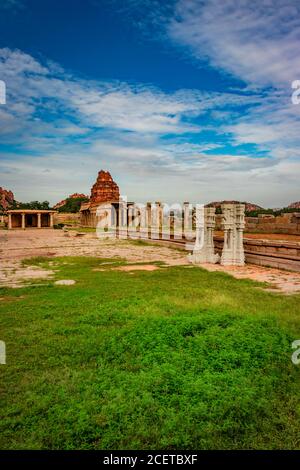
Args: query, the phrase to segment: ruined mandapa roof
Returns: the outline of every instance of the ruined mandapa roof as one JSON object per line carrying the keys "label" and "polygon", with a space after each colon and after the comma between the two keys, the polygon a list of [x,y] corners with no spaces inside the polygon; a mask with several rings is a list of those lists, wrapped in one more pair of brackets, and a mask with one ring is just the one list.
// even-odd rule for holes
{"label": "ruined mandapa roof", "polygon": [[56,213],[57,211],[49,209],[50,210],[46,210],[22,209],[15,209],[13,210],[9,210],[5,212],[12,214],[24,213],[29,214],[46,213]]}

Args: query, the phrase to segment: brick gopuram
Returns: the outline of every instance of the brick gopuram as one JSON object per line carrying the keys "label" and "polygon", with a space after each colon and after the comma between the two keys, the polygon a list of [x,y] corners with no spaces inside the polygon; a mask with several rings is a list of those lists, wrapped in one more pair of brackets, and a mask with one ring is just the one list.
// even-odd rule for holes
{"label": "brick gopuram", "polygon": [[82,203],[80,210],[81,218],[81,225],[87,227],[96,227],[98,222],[96,213],[99,206],[103,205],[107,205],[111,204],[117,208],[119,207],[120,195],[119,188],[117,184],[113,179],[111,175],[108,171],[100,170],[97,179],[94,185],[92,186],[90,199],[88,202]]}
{"label": "brick gopuram", "polygon": [[114,181],[109,172],[101,170],[99,171],[97,179],[91,190],[90,205],[102,203],[104,202],[119,201],[120,195],[118,185]]}

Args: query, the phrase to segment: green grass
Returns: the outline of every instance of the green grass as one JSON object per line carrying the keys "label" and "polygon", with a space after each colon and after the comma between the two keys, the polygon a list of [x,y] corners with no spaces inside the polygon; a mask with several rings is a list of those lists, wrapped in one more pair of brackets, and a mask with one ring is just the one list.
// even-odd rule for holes
{"label": "green grass", "polygon": [[74,286],[56,286],[49,280],[24,289],[0,289],[0,339],[7,343],[7,365],[1,365],[1,420],[0,449],[243,449],[300,448],[299,424],[300,404],[300,368],[291,363],[291,342],[300,337],[300,295],[286,296],[263,291],[260,284],[245,280],[237,280],[223,273],[209,273],[199,268],[172,267],[149,272],[122,272],[111,269],[125,262],[90,258],[33,259],[33,263],[46,267],[53,262],[57,279],[75,279]]}
{"label": "green grass", "polygon": [[67,227],[68,230],[82,232],[91,233],[95,232],[96,234],[96,228],[92,227],[85,227],[76,226],[72,227]]}

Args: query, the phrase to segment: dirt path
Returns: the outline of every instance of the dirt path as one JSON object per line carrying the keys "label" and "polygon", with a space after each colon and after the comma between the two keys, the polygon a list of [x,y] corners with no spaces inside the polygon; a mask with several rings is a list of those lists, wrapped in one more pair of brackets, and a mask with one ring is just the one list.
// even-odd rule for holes
{"label": "dirt path", "polygon": [[266,282],[270,284],[270,286],[267,290],[277,292],[281,291],[287,294],[291,294],[300,292],[300,273],[291,272],[274,268],[263,267],[249,264],[241,267],[235,266],[222,266],[218,264],[214,265],[210,264],[206,264],[202,266],[211,272],[216,271],[223,271],[239,279],[250,279],[261,282]]}
{"label": "dirt path", "polygon": [[36,267],[22,267],[22,260],[39,256],[48,257],[71,256],[93,256],[101,258],[123,258],[132,263],[150,262],[159,261],[171,266],[187,264],[186,253],[165,247],[132,243],[125,240],[100,240],[92,233],[87,233],[82,237],[66,236],[62,230],[52,230],[43,229],[39,230],[26,230],[0,231],[0,286],[16,287],[20,287],[29,280],[44,279],[52,278],[53,272]]}
{"label": "dirt path", "polygon": [[[170,266],[183,265],[188,265],[187,252],[174,249],[159,245],[141,244],[124,240],[100,240],[92,233],[86,233],[83,237],[67,236],[60,230],[34,229],[26,230],[0,231],[0,286],[18,287],[23,285],[26,281],[36,279],[51,279],[54,273],[52,271],[30,266],[22,267],[22,260],[28,258],[39,256],[55,257],[60,256],[93,256],[101,258],[123,258],[132,263],[150,263],[158,260]],[[223,271],[237,278],[247,278],[258,281],[269,282],[271,290],[275,290],[290,294],[300,292],[300,273],[289,272],[276,269],[250,265],[242,267],[228,267],[207,264],[201,266],[210,271]]]}
{"label": "dirt path", "polygon": [[93,256],[105,258],[124,258],[130,262],[161,261],[169,265],[187,264],[186,253],[163,246],[154,246],[150,244],[141,244],[130,242],[126,240],[102,239],[98,239],[94,233],[87,233],[82,237],[73,237],[66,236],[62,230],[52,230],[42,229],[40,230],[20,230],[0,232],[0,262],[14,260],[20,260],[32,257],[41,256]]}

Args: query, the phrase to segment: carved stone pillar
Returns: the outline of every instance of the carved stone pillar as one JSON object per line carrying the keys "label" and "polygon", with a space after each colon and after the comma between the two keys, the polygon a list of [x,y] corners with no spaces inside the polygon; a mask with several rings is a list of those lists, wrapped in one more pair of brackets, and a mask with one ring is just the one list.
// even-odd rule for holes
{"label": "carved stone pillar", "polygon": [[170,229],[170,240],[174,240],[175,224],[175,219],[174,212],[172,211],[170,211],[169,219]]}
{"label": "carved stone pillar", "polygon": [[206,239],[205,241],[206,245],[206,258],[207,262],[215,264],[219,261],[219,255],[215,253],[214,248],[214,239],[215,217],[215,208],[213,207],[208,207],[206,208],[205,209],[205,217]]}
{"label": "carved stone pillar", "polygon": [[222,213],[222,227],[224,234],[224,241],[222,253],[221,258],[221,265],[233,265],[234,263],[234,230],[235,217],[234,216],[234,204],[225,204],[227,203],[221,205]]}
{"label": "carved stone pillar", "polygon": [[154,239],[159,239],[161,230],[161,223],[162,219],[161,214],[161,204],[160,202],[156,202],[152,204],[151,205],[151,238]]}
{"label": "carved stone pillar", "polygon": [[127,239],[127,220],[128,216],[127,211],[127,202],[121,199],[120,198],[118,210],[119,211],[118,220],[118,237],[121,239]]}
{"label": "carved stone pillar", "polygon": [[8,217],[8,229],[12,229],[12,216],[9,212]]}
{"label": "carved stone pillar", "polygon": [[193,253],[188,256],[189,262],[190,260],[193,264],[210,263],[216,264],[219,259],[219,255],[214,253],[214,247],[213,232],[215,225],[215,208],[206,208],[202,207],[196,207],[196,238]]}
{"label": "carved stone pillar", "polygon": [[22,224],[21,225],[22,229],[25,229],[25,215],[26,214],[22,213]]}
{"label": "carved stone pillar", "polygon": [[127,205],[128,211],[128,237],[134,239],[136,238],[136,209],[134,203],[131,203]]}
{"label": "carved stone pillar", "polygon": [[147,221],[148,235],[148,239],[151,239],[151,235],[152,217],[152,204],[151,202],[147,202],[146,205],[146,217]]}
{"label": "carved stone pillar", "polygon": [[245,223],[244,220],[244,214],[245,206],[242,204],[223,204],[222,209],[223,219],[222,226],[224,233],[224,242],[221,260],[221,265],[244,265],[243,233]]}
{"label": "carved stone pillar", "polygon": [[241,204],[236,204],[235,208],[236,226],[236,240],[235,261],[236,265],[237,265],[241,266],[245,264],[245,259],[243,241],[243,233],[245,225],[245,205]]}
{"label": "carved stone pillar", "polygon": [[129,230],[130,238],[135,239],[140,237],[140,228],[141,224],[140,215],[140,208],[137,204],[133,203],[128,207],[128,228]]}
{"label": "carved stone pillar", "polygon": [[156,207],[157,215],[156,213],[157,220],[158,238],[161,239],[162,237],[163,219],[163,210],[162,203],[160,202],[156,202]]}
{"label": "carved stone pillar", "polygon": [[54,216],[53,218],[54,214],[52,213],[50,213],[50,228],[53,228],[54,223],[53,220]]}
{"label": "carved stone pillar", "polygon": [[41,213],[38,213],[37,216],[37,228],[41,228]]}
{"label": "carved stone pillar", "polygon": [[147,212],[147,208],[145,204],[140,204],[139,206],[140,228],[140,234],[141,238],[146,239],[147,239],[148,235],[148,227]]}
{"label": "carved stone pillar", "polygon": [[182,230],[183,238],[187,239],[188,241],[191,237],[192,233],[192,207],[189,202],[184,202],[183,205],[183,221]]}

